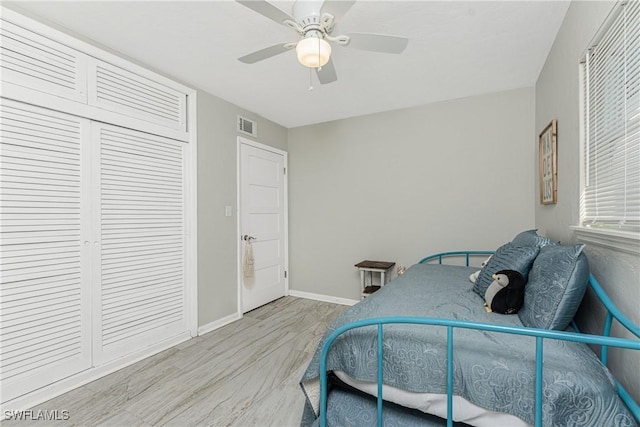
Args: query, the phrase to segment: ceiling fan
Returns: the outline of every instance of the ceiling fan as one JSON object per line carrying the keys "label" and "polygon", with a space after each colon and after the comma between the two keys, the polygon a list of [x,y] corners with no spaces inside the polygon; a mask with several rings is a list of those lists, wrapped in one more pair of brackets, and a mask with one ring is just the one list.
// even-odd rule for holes
{"label": "ceiling fan", "polygon": [[407,45],[408,41],[406,37],[368,33],[350,33],[336,36],[332,34],[337,21],[353,6],[356,0],[299,0],[294,3],[291,15],[265,0],[235,0],[239,3],[272,20],[295,30],[298,34],[299,40],[295,42],[281,43],[268,47],[238,58],[243,63],[252,64],[295,48],[299,62],[303,65],[315,69],[319,80],[321,84],[327,84],[337,80],[335,68],[331,59],[331,42],[341,46],[377,52],[398,54],[403,52]]}

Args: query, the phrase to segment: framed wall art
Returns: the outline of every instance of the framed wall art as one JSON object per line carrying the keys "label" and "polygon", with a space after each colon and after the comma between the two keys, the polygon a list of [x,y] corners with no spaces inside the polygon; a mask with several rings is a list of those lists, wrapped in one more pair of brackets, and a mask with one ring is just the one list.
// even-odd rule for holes
{"label": "framed wall art", "polygon": [[553,204],[557,203],[557,120],[554,119],[539,135],[539,172],[540,204]]}

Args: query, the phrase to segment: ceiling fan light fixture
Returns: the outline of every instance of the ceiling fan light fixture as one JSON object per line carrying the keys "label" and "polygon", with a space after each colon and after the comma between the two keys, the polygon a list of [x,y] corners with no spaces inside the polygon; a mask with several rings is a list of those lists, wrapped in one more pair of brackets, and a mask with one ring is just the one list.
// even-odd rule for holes
{"label": "ceiling fan light fixture", "polygon": [[303,65],[310,68],[316,68],[324,66],[329,61],[331,53],[331,47],[329,43],[323,39],[318,37],[308,37],[299,41],[296,46],[296,50],[298,61]]}

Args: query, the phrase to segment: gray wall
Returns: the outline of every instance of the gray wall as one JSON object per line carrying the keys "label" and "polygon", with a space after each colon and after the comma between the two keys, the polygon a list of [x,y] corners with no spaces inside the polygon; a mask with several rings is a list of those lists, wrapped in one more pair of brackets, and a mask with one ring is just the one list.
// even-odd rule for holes
{"label": "gray wall", "polygon": [[[236,122],[238,114],[258,122],[258,141],[283,150],[287,150],[287,129],[203,91],[198,91],[198,188],[197,192],[198,202],[198,325],[202,326],[219,319],[237,312],[237,247],[239,240],[237,233],[237,174],[237,139]],[[233,207],[233,217],[225,217],[225,208],[228,204]]]}
{"label": "gray wall", "polygon": [[[558,120],[558,205],[541,205],[535,201],[535,222],[541,233],[567,244],[576,242],[576,237],[569,227],[579,223],[580,172],[580,120],[579,101],[580,91],[578,65],[580,57],[613,7],[614,2],[572,2],[562,26],[537,82],[535,90],[536,99],[535,116],[537,134],[554,118]],[[585,251],[589,259],[592,272],[618,306],[637,323],[640,323],[640,257],[594,245],[587,245]],[[612,356],[612,370],[636,398],[640,398],[640,355],[633,355],[629,352],[614,352]],[[580,327],[588,332],[597,333],[602,330],[603,314],[592,295],[588,294],[580,310],[578,318]],[[533,160],[537,169],[537,156]]]}
{"label": "gray wall", "polygon": [[393,261],[409,267],[425,255],[440,251],[459,249],[494,249],[534,223],[533,211],[534,166],[531,161],[535,153],[533,120],[534,110],[534,88],[520,89],[291,129],[288,135],[289,157],[290,287],[295,290],[351,299],[359,299],[359,275],[352,265],[364,259]]}

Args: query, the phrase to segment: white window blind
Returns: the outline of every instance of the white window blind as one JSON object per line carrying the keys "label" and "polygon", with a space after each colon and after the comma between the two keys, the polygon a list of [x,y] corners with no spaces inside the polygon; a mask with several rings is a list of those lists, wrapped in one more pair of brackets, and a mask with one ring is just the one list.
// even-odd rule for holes
{"label": "white window blind", "polygon": [[623,5],[597,43],[588,50],[583,66],[584,83],[583,92],[585,143],[585,168],[584,184],[581,202],[581,221],[583,226],[609,228],[625,231],[640,231],[640,2],[631,1]]}

